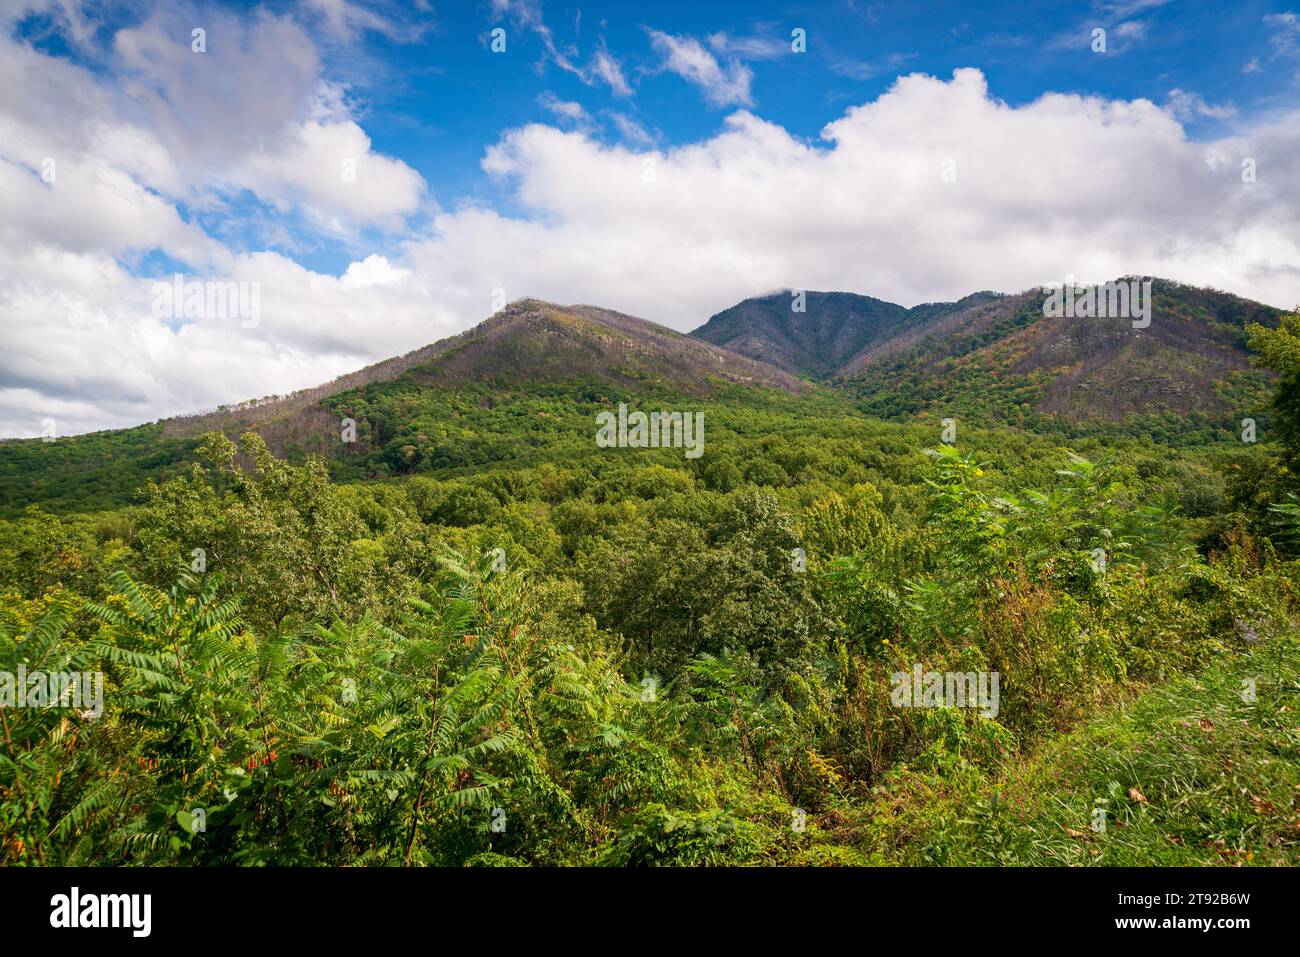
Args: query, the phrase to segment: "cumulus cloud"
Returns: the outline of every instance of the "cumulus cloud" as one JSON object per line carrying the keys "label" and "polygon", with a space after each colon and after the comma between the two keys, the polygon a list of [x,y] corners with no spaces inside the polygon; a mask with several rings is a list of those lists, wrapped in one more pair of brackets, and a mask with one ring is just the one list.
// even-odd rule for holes
{"label": "cumulus cloud", "polygon": [[[190,189],[248,190],[281,209],[301,205],[320,226],[336,233],[355,225],[399,226],[403,217],[420,207],[424,183],[406,163],[374,153],[368,135],[349,117],[342,90],[321,81],[319,57],[313,42],[296,21],[261,10],[246,24],[224,13],[210,12],[200,16],[158,11],[142,25],[117,32],[113,44],[121,62],[125,100],[118,109],[125,116],[139,115],[162,140]],[[196,55],[189,42],[191,23],[207,23],[207,52]]]}
{"label": "cumulus cloud", "polygon": [[[610,146],[539,124],[512,131],[486,153],[484,168],[507,183],[531,215],[512,219],[480,207],[437,216],[432,236],[413,242],[407,253],[414,271],[445,293],[444,303],[470,318],[495,286],[510,295],[600,303],[688,330],[743,297],[780,286],[850,290],[912,304],[988,288],[1015,291],[1071,276],[1101,280],[1136,271],[1223,288],[1285,307],[1300,299],[1300,198],[1293,185],[1300,170],[1300,126],[1294,116],[1210,144],[1190,142],[1176,116],[1158,104],[1053,93],[1016,108],[994,98],[977,70],[958,70],[949,81],[915,73],[826,127],[820,144],[809,144],[745,110],[732,114],[716,137],[662,152]],[[1256,164],[1257,182],[1243,183],[1240,163],[1248,157]],[[956,181],[944,181],[948,160]]]}
{"label": "cumulus cloud", "polygon": [[13,24],[29,14],[49,18],[51,26],[36,35],[43,37],[51,35],[56,31],[62,34],[73,46],[84,47],[89,45],[100,25],[100,20],[92,8],[75,0],[0,0],[0,23],[6,33]]}
{"label": "cumulus cloud", "polygon": [[275,146],[251,153],[230,171],[230,182],[248,187],[280,208],[303,207],[332,232],[346,233],[351,224],[364,223],[399,228],[407,215],[419,207],[424,187],[423,179],[404,162],[372,152],[370,137],[354,121],[322,122],[309,120],[297,127]]}
{"label": "cumulus cloud", "polygon": [[[301,206],[318,225],[335,232],[373,225],[395,227],[424,202],[424,181],[406,163],[374,152],[369,138],[349,115],[341,90],[321,82],[319,57],[308,35],[293,21],[260,10],[248,24],[214,11],[201,16],[161,10],[139,25],[118,31],[113,40],[114,83],[105,84],[89,69],[44,54],[3,34],[0,39],[0,158],[35,169],[49,157],[64,171],[103,169],[103,193],[120,197],[134,188],[200,208],[218,201],[219,195],[246,190],[281,209]],[[191,50],[190,32],[195,21],[205,23],[209,42],[205,54]],[[81,180],[61,176],[59,189],[74,190]]]}
{"label": "cumulus cloud", "polygon": [[441,338],[453,330],[412,274],[377,256],[353,264],[339,277],[317,274],[271,252],[236,257],[220,280],[259,284],[260,323],[245,329],[238,316],[176,321],[154,316],[154,281],[133,277],[110,257],[40,246],[7,259],[0,269],[0,310],[8,319],[6,355],[0,361],[0,434],[19,437],[39,434],[43,419],[53,418],[60,434],[136,424],[166,415],[215,407],[223,403],[312,386],[359,367],[377,356],[404,352],[408,342]]}
{"label": "cumulus cloud", "polygon": [[[0,30],[0,308],[9,347],[0,359],[0,435],[37,435],[42,419],[53,418],[62,433],[129,424],[245,397],[316,384],[382,353],[401,351],[409,341],[448,334],[428,306],[428,293],[410,273],[372,256],[336,277],[314,273],[276,253],[239,254],[199,226],[194,211],[217,211],[229,227],[231,198],[249,196],[267,208],[350,238],[370,226],[397,228],[425,203],[423,180],[402,162],[375,152],[368,136],[349,114],[340,90],[321,82],[316,48],[294,20],[260,11],[244,24],[213,10],[200,16],[169,7],[114,35],[109,57],[89,67],[43,53]],[[182,268],[187,278],[258,285],[263,321],[251,330],[236,318],[193,321],[154,314],[151,288],[162,269]],[[89,30],[75,5],[49,5],[46,9],[73,39]],[[209,30],[206,54],[191,50],[190,30],[195,22]],[[0,19],[9,25],[23,8],[9,4]]]}
{"label": "cumulus cloud", "polygon": [[[1052,93],[1015,107],[996,99],[977,70],[958,70],[948,80],[915,73],[830,123],[812,143],[744,109],[727,116],[714,136],[663,150],[634,135],[611,145],[584,131],[536,123],[507,131],[484,152],[483,167],[507,192],[513,216],[481,204],[431,210],[428,227],[331,275],[314,271],[277,252],[238,252],[204,232],[183,210],[242,183],[271,208],[311,209],[330,229],[401,218],[419,202],[424,185],[396,160],[378,155],[336,90],[321,82],[311,47],[298,45],[293,25],[262,13],[287,46],[266,95],[226,101],[231,144],[167,109],[202,109],[212,95],[202,75],[171,77],[151,71],[146,52],[168,34],[160,24],[122,40],[122,65],[135,82],[132,91],[105,88],[93,73],[4,38],[0,44],[0,234],[0,314],[6,318],[6,348],[0,355],[0,435],[35,435],[48,417],[65,433],[127,424],[307,386],[460,331],[489,315],[495,293],[604,305],[686,330],[744,297],[780,286],[858,291],[910,305],[988,288],[1015,291],[1074,276],[1095,281],[1135,272],[1212,285],[1287,308],[1300,296],[1300,117],[1286,114],[1212,142],[1189,141],[1179,118],[1198,107]],[[260,322],[154,315],[152,286],[173,268],[141,264],[160,252],[196,276],[259,285]],[[358,167],[358,191],[341,190],[331,177],[342,154],[370,158]],[[259,38],[234,34],[227,40],[255,71]],[[580,120],[574,105],[555,98],[547,108]],[[1244,159],[1254,161],[1255,182],[1241,181]],[[42,177],[42,161],[57,159],[53,182]],[[244,122],[265,134],[240,140]]]}

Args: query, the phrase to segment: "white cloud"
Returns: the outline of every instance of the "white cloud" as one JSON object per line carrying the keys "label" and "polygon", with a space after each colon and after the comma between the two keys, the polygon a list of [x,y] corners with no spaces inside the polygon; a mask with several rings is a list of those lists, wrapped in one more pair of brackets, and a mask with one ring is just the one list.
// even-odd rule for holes
{"label": "white cloud", "polygon": [[1170,0],[1118,0],[1118,2],[1104,2],[1095,5],[1101,12],[1108,16],[1123,18],[1134,14],[1163,6],[1170,2]]}
{"label": "white cloud", "polygon": [[708,102],[715,106],[752,105],[751,86],[753,71],[745,64],[732,60],[725,67],[697,40],[690,37],[679,37],[652,29],[649,33],[652,44],[663,56],[663,69],[677,74],[700,88]]}
{"label": "white cloud", "polygon": [[[37,435],[42,418],[55,418],[62,433],[125,425],[245,397],[313,385],[380,355],[404,351],[408,342],[450,334],[454,325],[429,307],[429,294],[411,273],[373,255],[336,276],[317,274],[276,253],[238,254],[209,234],[179,208],[226,212],[230,196],[246,190],[283,215],[301,213],[323,230],[352,237],[366,226],[403,227],[406,215],[424,206],[424,181],[404,163],[375,152],[365,131],[349,116],[341,90],[320,82],[317,50],[295,21],[260,11],[243,24],[221,13],[163,9],[113,37],[111,56],[91,69],[44,54],[0,31],[0,315],[4,315],[7,349],[0,356],[0,435]],[[261,323],[248,330],[236,320],[170,321],[152,315],[151,277],[142,257],[155,249],[186,265],[188,278],[257,283],[261,290]],[[191,51],[189,29],[198,21],[208,30],[208,53]],[[355,182],[345,182],[340,165],[344,159],[356,160]],[[0,22],[21,12],[10,4]]]}
{"label": "white cloud", "polygon": [[551,91],[547,91],[539,96],[538,101],[540,105],[559,120],[572,126],[586,129],[591,126],[591,117],[580,103],[562,100]]}
{"label": "white cloud", "polygon": [[1174,89],[1169,92],[1166,107],[1176,118],[1183,121],[1197,117],[1205,117],[1213,119],[1228,119],[1237,116],[1237,108],[1233,103],[1209,104],[1201,94]]}
{"label": "white cloud", "polygon": [[[139,25],[119,30],[112,39],[114,79],[106,94],[112,97],[114,113],[148,126],[177,158],[189,182],[207,182],[214,171],[310,119],[319,88],[320,59],[313,41],[296,21],[261,10],[243,21],[225,12],[208,9],[202,13],[179,7],[156,10]],[[206,53],[195,53],[191,47],[191,30],[197,25],[206,31]]]}
{"label": "white cloud", "polygon": [[745,59],[764,60],[777,58],[791,52],[790,41],[765,34],[756,34],[748,36],[737,36],[720,31],[709,35],[706,39],[710,47],[721,54],[728,54]]}
{"label": "white cloud", "polygon": [[[353,41],[366,32],[375,32],[399,42],[414,40],[431,24],[428,19],[413,24],[399,23],[395,18],[379,13],[360,3],[349,0],[304,0],[304,6],[319,16],[325,28],[331,36],[338,40]],[[415,12],[427,14],[432,11],[426,2],[416,2]]]}
{"label": "white cloud", "polygon": [[587,66],[578,64],[579,53],[573,45],[562,49],[542,15],[541,4],[536,0],[491,0],[491,10],[495,17],[510,16],[515,24],[534,33],[541,41],[548,57],[558,66],[590,86],[598,81],[605,82],[615,96],[630,96],[633,92],[625,77],[620,63],[609,51],[602,40]]}
{"label": "white cloud", "polygon": [[896,52],[871,61],[856,60],[836,61],[831,64],[831,68],[834,72],[852,79],[863,81],[891,73],[895,74],[904,67],[907,61],[916,57],[916,53],[906,53]]}
{"label": "white cloud", "polygon": [[1147,23],[1144,21],[1127,21],[1119,24],[1113,28],[1113,34],[1120,39],[1132,41],[1139,41],[1145,38],[1147,30]]}
{"label": "white cloud", "polygon": [[656,137],[652,134],[638,121],[624,114],[611,111],[608,115],[622,139],[633,146],[649,147],[655,145]]}
{"label": "white cloud", "polygon": [[48,244],[76,252],[102,252],[119,257],[157,247],[169,250],[175,257],[197,262],[208,262],[219,248],[200,229],[183,221],[174,208],[120,170],[85,159],[52,159],[53,183],[44,182],[37,171],[0,158],[0,234],[6,247],[20,248],[33,244]]}
{"label": "white cloud", "polygon": [[401,226],[405,216],[418,208],[424,188],[422,177],[403,162],[372,152],[370,140],[360,126],[351,121],[324,123],[310,120],[297,127],[276,146],[252,153],[230,171],[230,183],[243,185],[282,208],[302,205],[332,232],[346,232],[352,223],[378,224],[395,229]]}
{"label": "white cloud", "polygon": [[[580,103],[561,99],[553,91],[544,91],[538,98],[538,104],[555,118],[556,123],[563,128],[578,131],[589,136],[599,136],[602,131],[597,119]],[[632,117],[614,110],[601,110],[599,116],[611,124],[619,139],[634,146],[644,147],[653,146],[656,142],[655,137]]]}
{"label": "white cloud", "polygon": [[1099,29],[1104,32],[1106,46],[1104,55],[1117,56],[1130,52],[1144,42],[1147,36],[1148,20],[1114,20],[1156,4],[1144,4],[1134,3],[1108,8],[1104,5],[1095,8],[1094,13],[1052,37],[1047,44],[1047,49],[1052,50],[1083,52],[1093,51],[1096,38],[1093,32]]}
{"label": "white cloud", "polygon": [[63,34],[75,47],[85,47],[91,42],[100,23],[94,11],[78,0],[0,0],[0,27],[3,33],[9,34],[11,25],[29,13],[49,17],[54,25],[53,29]]}
{"label": "white cloud", "polygon": [[[1016,107],[994,98],[978,70],[958,70],[949,81],[915,73],[826,126],[820,142],[810,143],[742,109],[727,118],[715,136],[669,149],[654,149],[648,133],[611,146],[584,133],[536,123],[506,132],[482,159],[527,215],[510,217],[477,204],[433,213],[430,227],[394,250],[363,254],[338,276],[315,272],[275,252],[233,252],[178,212],[178,203],[222,202],[222,191],[243,183],[271,206],[306,210],[331,229],[400,219],[421,200],[424,184],[397,160],[376,154],[335,88],[321,83],[310,46],[299,46],[291,24],[263,14],[284,47],[280,61],[259,62],[263,38],[231,34],[236,67],[261,72],[221,104],[222,128],[208,132],[184,113],[218,100],[203,67],[181,60],[178,76],[152,73],[145,52],[161,42],[153,28],[129,40],[122,60],[136,87],[126,94],[108,89],[90,72],[0,39],[0,280],[7,346],[0,354],[0,434],[39,434],[41,418],[54,417],[63,433],[128,424],[309,385],[452,334],[486,317],[495,292],[609,306],[685,330],[746,296],[781,286],[857,291],[910,305],[987,288],[1014,291],[1074,276],[1102,280],[1134,271],[1215,286],[1288,308],[1300,299],[1300,119],[1286,114],[1209,143],[1189,141],[1178,117],[1212,108],[1189,93],[1164,105],[1053,93]],[[232,319],[172,323],[151,315],[151,277],[133,275],[128,265],[153,247],[192,265],[195,277],[259,283],[261,323],[251,329]],[[353,192],[331,180],[341,154],[364,157]],[[556,98],[547,107],[578,121],[587,111]],[[1256,163],[1257,183],[1242,184],[1239,167],[1247,156]],[[56,182],[41,181],[40,162],[58,157]],[[941,178],[945,160],[955,161],[956,182]]]}
{"label": "white cloud", "polygon": [[1300,16],[1293,12],[1264,15],[1263,22],[1271,30],[1270,43],[1277,55],[1294,58],[1300,55]]}
{"label": "white cloud", "polygon": [[[247,189],[281,209],[301,205],[321,228],[337,234],[362,225],[400,226],[402,217],[418,210],[425,186],[417,173],[401,161],[373,153],[369,137],[349,116],[341,89],[321,82],[319,57],[312,41],[296,22],[261,10],[247,23],[213,11],[198,17],[159,12],[139,26],[118,31],[113,42],[126,80],[122,85],[129,99],[117,108],[125,116],[142,113],[174,159],[189,191]],[[189,40],[189,23],[206,23],[207,53],[193,53]],[[354,176],[344,174],[344,163],[351,164]],[[190,199],[182,190],[176,198]]]}
{"label": "white cloud", "polygon": [[[433,236],[410,245],[410,266],[466,323],[479,316],[492,287],[503,287],[509,295],[599,303],[687,330],[747,295],[780,286],[852,290],[910,304],[991,288],[1015,292],[1072,275],[1102,280],[1135,271],[1222,288],[1286,307],[1300,298],[1300,125],[1292,115],[1243,135],[1206,144],[1189,141],[1176,117],[1155,103],[1052,94],[1016,108],[992,98],[979,71],[959,70],[949,82],[919,74],[900,79],[888,92],[825,127],[823,145],[813,146],[745,111],[733,114],[714,138],[662,152],[640,152],[534,124],[511,132],[485,156],[485,169],[511,183],[529,218],[512,220],[478,206],[438,216]],[[1242,183],[1241,160],[1256,160],[1258,182]],[[956,182],[942,181],[946,159],[955,160]],[[644,178],[647,159],[653,161],[653,181]]]}
{"label": "white cloud", "polygon": [[38,436],[43,418],[55,418],[60,434],[136,424],[166,415],[209,408],[231,401],[314,386],[380,357],[408,351],[409,343],[440,339],[459,329],[454,318],[438,310],[418,278],[377,255],[352,264],[340,277],[317,274],[271,252],[235,257],[219,279],[259,284],[260,323],[245,329],[238,317],[172,322],[152,316],[154,280],[134,278],[109,257],[40,247],[6,256],[0,267],[0,312],[7,316],[6,353],[0,357],[0,435]]}
{"label": "white cloud", "polygon": [[632,95],[632,90],[625,77],[620,64],[603,45],[593,56],[589,69],[589,74],[603,80],[616,96],[628,96]]}
{"label": "white cloud", "polygon": [[[1278,13],[1264,16],[1263,21],[1270,30],[1270,44],[1274,51],[1273,57],[1300,61],[1300,16],[1293,12]],[[1297,71],[1293,79],[1296,85],[1300,85],[1300,70]]]}

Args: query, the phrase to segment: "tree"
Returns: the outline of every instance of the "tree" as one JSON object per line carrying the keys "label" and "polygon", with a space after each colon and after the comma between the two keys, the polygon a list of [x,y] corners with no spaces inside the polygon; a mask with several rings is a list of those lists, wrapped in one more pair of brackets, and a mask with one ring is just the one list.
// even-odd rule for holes
{"label": "tree", "polygon": [[1274,416],[1273,429],[1283,448],[1285,461],[1290,471],[1296,473],[1300,455],[1300,312],[1281,317],[1278,327],[1270,328],[1254,323],[1247,326],[1250,347],[1257,353],[1256,363],[1281,375],[1273,399]]}
{"label": "tree", "polygon": [[168,581],[179,557],[197,573],[220,570],[243,599],[243,616],[261,632],[274,633],[313,621],[356,620],[402,594],[405,569],[400,561],[383,576],[375,549],[361,544],[372,538],[352,496],[331,485],[323,462],[313,458],[300,467],[274,458],[261,438],[252,432],[242,437],[240,449],[219,432],[206,435],[199,451],[200,459],[188,476],[146,488],[149,516],[140,537],[155,583]]}

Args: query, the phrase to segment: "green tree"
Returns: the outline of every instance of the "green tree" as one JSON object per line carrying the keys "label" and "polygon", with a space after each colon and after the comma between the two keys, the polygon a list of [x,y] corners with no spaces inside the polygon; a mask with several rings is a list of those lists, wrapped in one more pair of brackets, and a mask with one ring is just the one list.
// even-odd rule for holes
{"label": "green tree", "polygon": [[1300,459],[1300,313],[1282,316],[1277,327],[1271,328],[1253,323],[1246,327],[1250,346],[1257,354],[1256,360],[1258,364],[1279,374],[1280,379],[1273,397],[1273,428],[1283,448],[1287,465],[1293,474]]}
{"label": "green tree", "polygon": [[206,435],[190,475],[146,488],[148,514],[140,538],[154,582],[167,581],[179,557],[198,572],[220,571],[243,600],[243,615],[259,632],[274,633],[312,621],[355,620],[399,597],[406,582],[404,562],[390,563],[385,574],[380,571],[382,553],[367,545],[373,535],[357,508],[356,500],[331,484],[323,462],[313,458],[299,467],[274,458],[259,435],[246,433],[239,448],[218,432]]}

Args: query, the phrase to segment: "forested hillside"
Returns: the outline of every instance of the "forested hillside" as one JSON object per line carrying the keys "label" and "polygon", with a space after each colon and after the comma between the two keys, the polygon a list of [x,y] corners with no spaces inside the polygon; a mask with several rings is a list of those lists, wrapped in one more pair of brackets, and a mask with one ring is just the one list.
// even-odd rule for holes
{"label": "forested hillside", "polygon": [[[254,428],[278,455],[300,462],[308,453],[323,457],[337,476],[370,478],[428,468],[512,462],[540,445],[548,456],[558,454],[556,443],[587,449],[590,437],[573,423],[601,403],[644,396],[696,401],[737,387],[744,401],[767,402],[771,396],[808,394],[810,386],[781,370],[685,336],[658,325],[604,309],[521,300],[463,334],[367,368],[315,389],[238,404],[209,413],[172,419],[139,428],[63,438],[54,444],[37,440],[0,442],[0,514],[14,515],[33,502],[56,511],[81,511],[131,503],[144,480],[175,476],[182,461],[193,461],[200,435],[217,430],[234,437]],[[341,442],[344,418],[356,423],[355,442]]]}
{"label": "forested hillside", "polygon": [[[281,406],[280,414],[191,437],[156,425],[47,443],[6,443],[4,486],[11,517],[0,522],[0,674],[100,674],[102,697],[71,707],[0,708],[0,864],[383,864],[406,865],[1297,863],[1295,629],[1300,593],[1294,468],[1300,317],[1254,325],[1195,308],[1184,317],[1197,342],[1251,340],[1263,365],[1244,375],[1277,377],[1277,402],[1252,443],[1225,424],[1207,439],[1164,445],[1104,422],[1069,439],[1027,417],[1020,428],[930,403],[895,422],[871,414],[884,393],[817,386],[733,352],[602,310],[529,302],[360,386]],[[701,449],[600,444],[597,424],[620,408],[701,416]],[[1019,342],[994,318],[958,331],[949,374],[916,360],[909,390],[940,379],[974,389],[961,361]],[[899,695],[911,675],[979,675],[979,700],[917,694]],[[1027,375],[1052,363],[1018,344]],[[1015,297],[970,305],[998,310]]]}
{"label": "forested hillside", "polygon": [[[254,428],[277,455],[299,463],[310,453],[324,458],[336,479],[378,478],[427,470],[526,462],[567,442],[573,455],[592,450],[574,424],[607,403],[643,400],[716,403],[714,422],[735,409],[782,407],[798,418],[858,414],[909,423],[959,417],[967,423],[1028,429],[1066,441],[1125,435],[1186,447],[1235,447],[1244,417],[1266,424],[1273,374],[1251,365],[1244,339],[1248,322],[1276,325],[1279,311],[1226,294],[1156,281],[1151,326],[1135,330],[1127,319],[1043,317],[1041,291],[1009,296],[980,292],[956,302],[903,307],[852,294],[808,292],[798,313],[788,292],[746,301],[715,317],[690,336],[610,310],[521,300],[462,334],[289,396],[271,396],[132,429],[61,438],[58,442],[0,440],[0,515],[14,516],[31,503],[62,513],[133,504],[144,481],[177,476],[194,457],[200,435],[217,430],[232,438]],[[356,422],[355,443],[339,442],[344,418]]]}
{"label": "forested hillside", "polygon": [[1043,292],[1033,291],[977,305],[902,340],[885,343],[842,372],[872,413],[896,418],[934,407],[1003,424],[1082,432],[1101,423],[1173,442],[1194,434],[1204,440],[1216,429],[1232,431],[1241,418],[1264,416],[1273,380],[1268,372],[1251,365],[1245,330],[1250,323],[1277,325],[1279,311],[1227,294],[1155,279],[1149,324],[1138,329],[1128,317],[1068,316],[1045,318]]}
{"label": "forested hillside", "polygon": [[929,304],[911,309],[870,297],[848,293],[789,290],[746,300],[710,318],[707,323],[692,332],[692,336],[797,373],[819,378],[833,377],[856,363],[864,353],[931,327],[935,320],[978,303],[998,298],[994,293],[977,294],[956,303]]}
{"label": "forested hillside", "polygon": [[1042,289],[1011,295],[980,292],[951,303],[927,303],[910,309],[864,296],[792,290],[745,301],[711,318],[691,335],[817,380],[831,381],[860,398],[864,409],[883,418],[907,419],[927,411],[1073,436],[1091,433],[1099,422],[1164,442],[1209,442],[1244,417],[1263,417],[1272,383],[1269,373],[1251,366],[1244,329],[1251,322],[1276,325],[1278,310],[1222,292],[1154,279],[1149,320],[1136,328],[1129,317],[1088,315],[1044,317]]}

